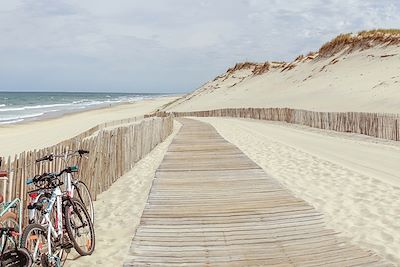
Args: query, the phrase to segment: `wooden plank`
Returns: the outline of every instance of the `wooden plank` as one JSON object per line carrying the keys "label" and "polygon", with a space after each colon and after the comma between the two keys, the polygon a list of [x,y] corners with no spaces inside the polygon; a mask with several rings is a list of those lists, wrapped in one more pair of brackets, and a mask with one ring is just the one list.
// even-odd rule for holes
{"label": "wooden plank", "polygon": [[225,140],[208,124],[186,119],[181,119],[183,126],[171,145],[157,171],[149,197],[138,228],[132,241],[130,251],[124,266],[306,266],[348,266],[352,265],[365,266],[373,266],[379,263],[386,266],[392,266],[371,251],[360,249],[337,235],[335,231],[326,228],[323,216],[303,200],[295,197],[234,146]]}

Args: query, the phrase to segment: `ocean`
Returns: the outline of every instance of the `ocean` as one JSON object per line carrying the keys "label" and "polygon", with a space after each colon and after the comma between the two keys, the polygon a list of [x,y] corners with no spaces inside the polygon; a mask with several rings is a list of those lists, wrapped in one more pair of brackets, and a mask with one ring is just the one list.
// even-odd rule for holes
{"label": "ocean", "polygon": [[23,122],[29,120],[34,120],[51,117],[56,117],[68,113],[76,112],[115,104],[133,102],[145,99],[159,97],[163,94],[108,93],[79,93],[75,92],[71,93],[57,92],[0,92],[0,124],[10,124]]}

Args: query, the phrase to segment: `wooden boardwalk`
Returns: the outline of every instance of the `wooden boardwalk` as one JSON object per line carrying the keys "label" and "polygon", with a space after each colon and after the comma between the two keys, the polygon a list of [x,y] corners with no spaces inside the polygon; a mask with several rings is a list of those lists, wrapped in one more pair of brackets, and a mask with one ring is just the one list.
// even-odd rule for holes
{"label": "wooden boardwalk", "polygon": [[350,244],[331,230],[326,228],[321,214],[304,201],[295,197],[267,174],[236,147],[222,138],[212,126],[195,120],[181,119],[183,126],[171,145],[156,174],[149,198],[124,266],[306,266],[392,266],[370,251],[364,250]]}

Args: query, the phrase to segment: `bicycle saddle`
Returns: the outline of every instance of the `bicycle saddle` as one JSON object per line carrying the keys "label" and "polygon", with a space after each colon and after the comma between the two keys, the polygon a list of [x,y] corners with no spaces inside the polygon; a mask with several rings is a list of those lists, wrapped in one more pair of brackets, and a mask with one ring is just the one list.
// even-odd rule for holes
{"label": "bicycle saddle", "polygon": [[0,169],[0,177],[7,177],[8,176],[8,172],[6,171],[1,171]]}

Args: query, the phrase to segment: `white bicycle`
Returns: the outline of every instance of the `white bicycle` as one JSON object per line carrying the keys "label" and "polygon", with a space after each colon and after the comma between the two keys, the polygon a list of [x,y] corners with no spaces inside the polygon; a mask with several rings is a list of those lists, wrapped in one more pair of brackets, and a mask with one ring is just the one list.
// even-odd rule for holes
{"label": "white bicycle", "polygon": [[[80,149],[76,151],[68,151],[67,153],[56,155],[50,154],[35,161],[38,163],[44,161],[52,161],[56,158],[62,158],[64,162],[66,168],[64,174],[64,179],[65,191],[68,196],[72,198],[76,198],[80,200],[86,207],[93,224],[94,222],[94,207],[92,197],[87,185],[82,181],[74,177],[74,173],[78,173],[79,167],[76,165],[69,165],[69,162],[72,157],[77,156],[81,157],[89,153],[89,151]],[[34,214],[36,208],[34,203],[40,202],[35,193],[30,194],[31,199],[31,203],[29,207],[30,213],[29,219],[31,223],[39,222]]]}
{"label": "white bicycle", "polygon": [[36,210],[42,214],[40,223],[36,223],[30,224],[24,229],[21,240],[21,246],[26,248],[31,253],[33,260],[33,266],[45,266],[58,267],[62,266],[70,249],[74,247],[79,254],[83,256],[89,255],[93,253],[95,246],[95,236],[93,224],[85,206],[81,201],[63,193],[60,187],[63,183],[60,180],[60,176],[69,171],[71,171],[69,167],[57,174],[53,173],[40,175],[28,180],[26,184],[33,184],[39,188],[29,192],[30,194],[36,193],[38,199],[41,199],[42,208]]}

